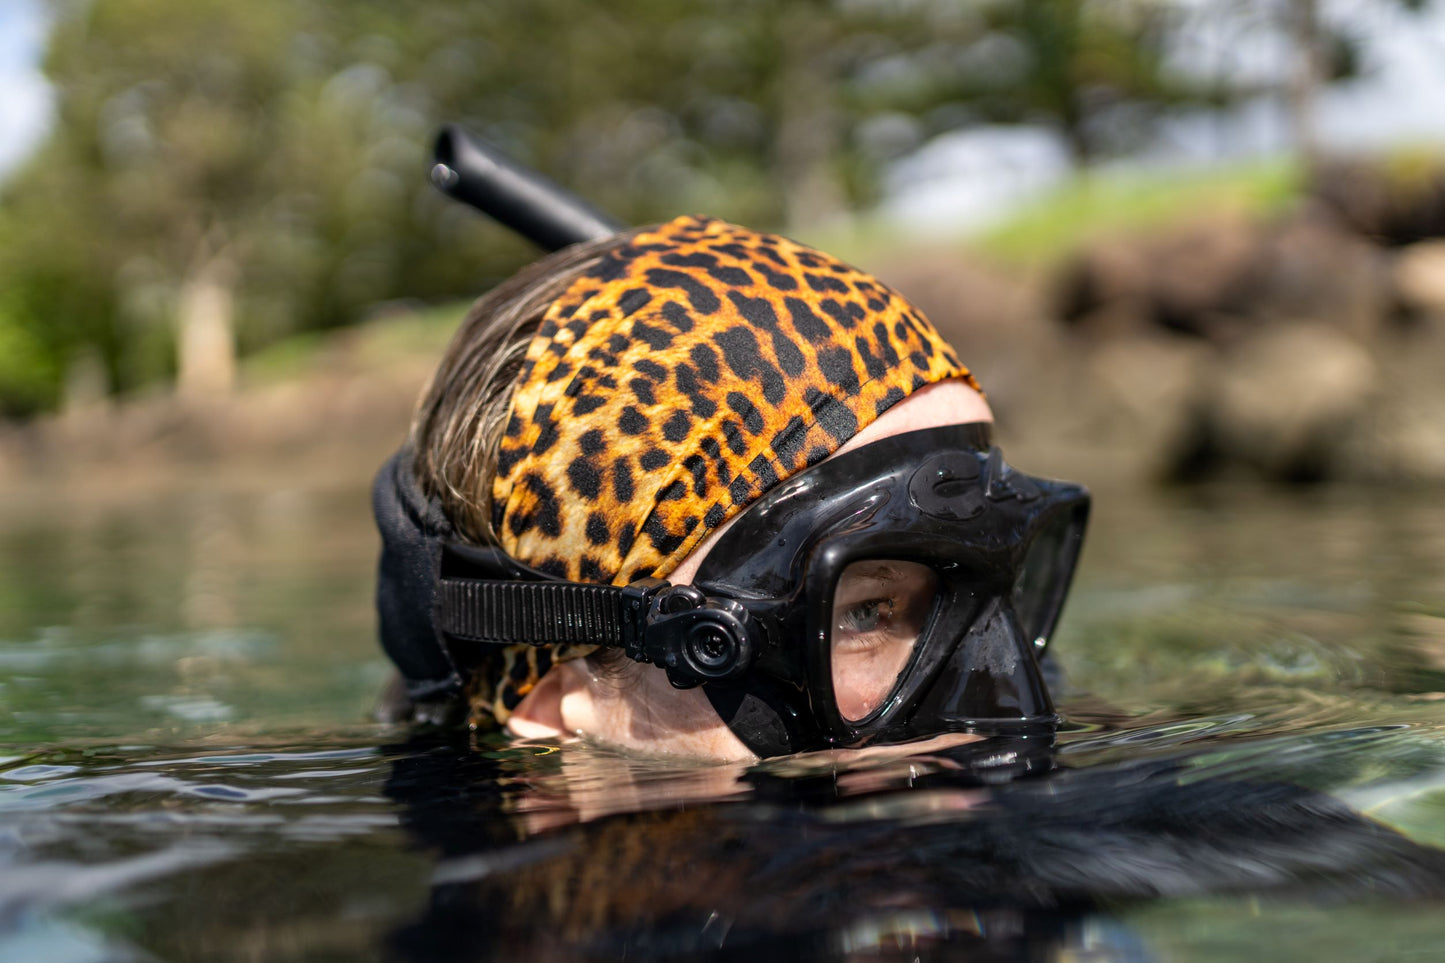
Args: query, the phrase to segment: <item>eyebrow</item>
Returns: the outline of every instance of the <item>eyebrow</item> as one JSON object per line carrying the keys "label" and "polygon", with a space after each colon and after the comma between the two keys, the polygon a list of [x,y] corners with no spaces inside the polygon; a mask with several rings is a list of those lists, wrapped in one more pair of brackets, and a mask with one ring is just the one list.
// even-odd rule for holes
{"label": "eyebrow", "polygon": [[881,581],[895,581],[905,579],[906,573],[894,563],[879,560],[852,564],[844,572],[851,577],[871,579]]}

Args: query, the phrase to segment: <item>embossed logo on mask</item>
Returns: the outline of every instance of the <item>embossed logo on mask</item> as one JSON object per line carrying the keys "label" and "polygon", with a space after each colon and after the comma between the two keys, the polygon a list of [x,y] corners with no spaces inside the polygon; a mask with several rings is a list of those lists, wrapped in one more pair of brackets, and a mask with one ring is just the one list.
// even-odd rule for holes
{"label": "embossed logo on mask", "polygon": [[1027,477],[1012,470],[1003,459],[999,448],[992,448],[982,468],[977,456],[966,452],[944,452],[930,457],[912,476],[909,483],[910,498],[913,504],[929,516],[946,520],[965,520],[975,517],[983,511],[986,501],[996,502],[1011,499],[1027,502],[1040,497],[1039,487]]}
{"label": "embossed logo on mask", "polygon": [[932,517],[947,520],[965,520],[975,517],[983,511],[985,504],[984,486],[980,483],[981,473],[977,457],[966,452],[950,451],[931,456],[913,474],[909,483],[910,500],[919,510]]}

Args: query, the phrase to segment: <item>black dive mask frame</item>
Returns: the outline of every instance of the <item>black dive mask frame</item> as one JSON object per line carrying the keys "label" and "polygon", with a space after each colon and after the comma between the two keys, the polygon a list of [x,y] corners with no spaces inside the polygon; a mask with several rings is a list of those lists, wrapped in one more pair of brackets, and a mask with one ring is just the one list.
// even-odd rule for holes
{"label": "black dive mask frame", "polygon": [[[631,660],[659,665],[678,688],[700,685],[729,728],[758,756],[771,756],[831,747],[906,741],[945,732],[1051,735],[1057,720],[1039,663],[1062,607],[1082,543],[1090,499],[1082,487],[1018,473],[1004,462],[986,424],[963,424],[898,434],[835,456],[782,482],[736,517],[708,553],[689,587],[648,578],[624,587],[568,582],[519,564],[498,550],[448,543],[443,551],[433,620],[453,664],[465,670],[483,644],[588,642],[622,649]],[[830,636],[835,588],[846,566],[861,559],[921,563],[936,575],[933,607],[909,660],[886,699],[861,719],[845,719],[834,692]]]}

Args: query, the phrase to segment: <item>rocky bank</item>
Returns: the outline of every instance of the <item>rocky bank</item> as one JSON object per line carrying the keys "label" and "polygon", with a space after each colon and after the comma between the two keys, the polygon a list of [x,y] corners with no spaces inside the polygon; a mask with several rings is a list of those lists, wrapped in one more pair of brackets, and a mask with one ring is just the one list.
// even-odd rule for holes
{"label": "rocky bank", "polygon": [[1376,164],[1331,164],[1313,173],[1311,189],[1286,212],[1263,218],[1231,210],[1204,211],[1165,227],[1095,238],[1062,263],[1031,275],[1011,275],[924,259],[888,274],[946,329],[980,372],[1006,436],[1050,463],[1107,460],[1130,478],[1175,481],[1242,475],[1294,483],[1324,480],[1434,482],[1445,476],[1445,173],[1400,180]]}

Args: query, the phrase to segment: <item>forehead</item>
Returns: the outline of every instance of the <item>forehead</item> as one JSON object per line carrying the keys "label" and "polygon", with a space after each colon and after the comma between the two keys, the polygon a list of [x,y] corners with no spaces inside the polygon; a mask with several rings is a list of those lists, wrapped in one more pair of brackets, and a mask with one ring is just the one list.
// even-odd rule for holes
{"label": "forehead", "polygon": [[928,428],[993,421],[992,411],[983,395],[962,380],[951,379],[926,386],[898,402],[859,432],[836,452],[833,457],[897,434]]}

